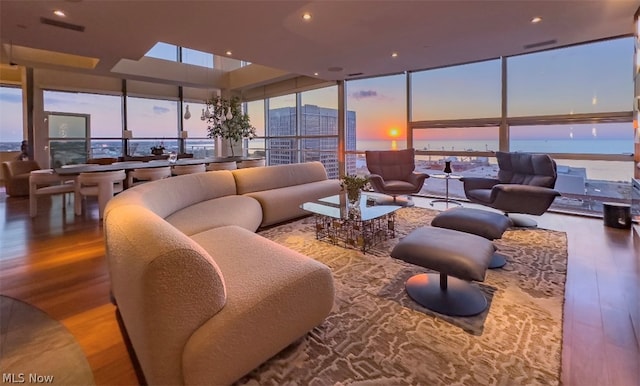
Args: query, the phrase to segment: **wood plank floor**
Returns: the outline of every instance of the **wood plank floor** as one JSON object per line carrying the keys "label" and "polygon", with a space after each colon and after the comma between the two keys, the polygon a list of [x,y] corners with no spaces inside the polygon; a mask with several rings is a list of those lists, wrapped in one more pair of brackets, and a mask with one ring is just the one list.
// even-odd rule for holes
{"label": "wood plank floor", "polygon": [[[134,385],[137,381],[120,334],[109,297],[109,276],[104,254],[102,226],[98,219],[97,203],[89,199],[85,215],[74,216],[72,200],[63,211],[61,197],[42,197],[39,201],[39,214],[34,220],[28,216],[28,199],[7,197],[0,188],[0,266],[0,294],[11,296],[33,304],[64,324],[77,339],[86,354],[98,385]],[[562,363],[562,380],[564,385],[595,385],[636,386],[640,384],[640,354],[629,315],[640,290],[640,240],[632,232],[604,227],[601,219],[596,219],[548,213],[537,219],[541,227],[567,232],[569,258],[566,291]],[[424,205],[423,199],[416,199],[417,205]]]}

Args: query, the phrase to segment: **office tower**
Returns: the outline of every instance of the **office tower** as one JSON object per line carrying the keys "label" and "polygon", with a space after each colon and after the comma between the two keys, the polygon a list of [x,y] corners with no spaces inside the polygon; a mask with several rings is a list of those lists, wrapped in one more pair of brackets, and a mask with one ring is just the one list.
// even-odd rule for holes
{"label": "office tower", "polygon": [[[295,107],[284,107],[269,110],[267,151],[268,165],[274,165],[301,162],[319,161],[323,163],[330,178],[337,178],[339,174],[338,153],[338,110],[311,105],[302,105],[299,110],[299,132],[297,128],[298,117],[296,115],[298,111]],[[355,150],[355,128],[356,120],[354,111],[347,111],[346,126],[346,150]],[[355,158],[351,161],[355,170]]]}

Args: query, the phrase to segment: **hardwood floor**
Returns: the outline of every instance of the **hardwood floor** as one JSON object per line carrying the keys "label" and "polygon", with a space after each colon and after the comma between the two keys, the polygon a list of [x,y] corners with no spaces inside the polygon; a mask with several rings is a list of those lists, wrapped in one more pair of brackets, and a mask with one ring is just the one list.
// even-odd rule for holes
{"label": "hardwood floor", "polygon": [[[98,218],[97,203],[89,199],[85,215],[75,216],[71,204],[63,211],[60,197],[41,197],[38,207],[39,213],[35,220],[29,217],[28,198],[9,198],[0,190],[0,212],[4,218],[0,223],[0,294],[11,296],[33,304],[64,324],[77,339],[86,354],[98,385],[132,385],[138,383],[118,329],[113,307],[110,302],[108,269],[104,256],[102,226]],[[638,293],[640,289],[640,239],[630,231],[603,227],[603,220],[548,213],[537,219],[541,227],[567,232],[569,257],[565,301],[562,364],[562,382],[566,385],[638,385],[640,378],[640,356],[630,317],[630,312],[637,312]]]}

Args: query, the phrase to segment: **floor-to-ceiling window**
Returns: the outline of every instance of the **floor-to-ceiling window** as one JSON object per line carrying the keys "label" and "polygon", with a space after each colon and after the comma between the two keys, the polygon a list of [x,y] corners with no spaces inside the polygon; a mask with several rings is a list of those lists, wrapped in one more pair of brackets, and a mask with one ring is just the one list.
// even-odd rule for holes
{"label": "floor-to-ceiling window", "polygon": [[21,142],[24,138],[23,129],[23,118],[22,91],[20,87],[3,86],[0,89],[0,151],[20,151]]}
{"label": "floor-to-ceiling window", "polygon": [[[634,133],[632,121],[633,83],[631,75],[633,66],[633,39],[629,37],[596,42],[517,56],[409,73],[412,144],[417,150],[417,167],[431,174],[441,173],[443,160],[452,160],[454,173],[464,176],[495,176],[498,169],[492,153],[498,150],[549,153],[558,162],[558,180],[555,188],[564,195],[554,203],[554,209],[601,213],[601,202],[605,200],[628,201],[633,170],[632,154]],[[421,192],[430,195],[442,195],[445,190],[443,180],[429,179]],[[450,195],[464,199],[463,185],[453,180],[450,184]]]}
{"label": "floor-to-ceiling window", "polygon": [[127,114],[128,130],[133,131],[133,138],[129,142],[129,156],[139,156],[151,154],[152,147],[159,146],[164,146],[166,152],[179,152],[178,137],[178,101],[172,100],[155,99],[135,97],[128,96],[127,99]]}
{"label": "floor-to-ceiling window", "polygon": [[330,178],[337,178],[339,174],[338,145],[338,116],[337,85],[314,90],[284,95],[245,103],[245,107],[252,124],[257,130],[257,137],[247,142],[248,156],[265,156],[268,165],[288,164],[302,162],[319,161],[323,163]]}
{"label": "floor-to-ceiling window", "polygon": [[297,101],[296,94],[289,94],[282,96],[268,99],[267,122],[267,164],[272,165],[298,163],[300,159],[298,147]]}
{"label": "floor-to-ceiling window", "polygon": [[[501,120],[502,102],[501,59],[473,63],[410,73],[410,86],[411,122],[413,146],[416,150],[416,170],[431,174],[442,174],[445,161],[450,161],[455,175],[495,177],[495,159],[487,155],[499,149],[499,128]],[[458,180],[445,181],[441,179],[431,178],[423,186],[420,194],[439,196],[444,195],[448,182],[450,194],[455,197],[464,197],[462,185]]]}
{"label": "floor-to-ceiling window", "polygon": [[200,101],[183,102],[183,111],[186,112],[188,107],[190,117],[185,120],[183,112],[183,131],[186,132],[186,138],[184,138],[185,146],[185,152],[191,154],[196,158],[215,157],[215,143],[214,139],[208,137],[207,122],[203,119],[204,110],[207,104]]}
{"label": "floor-to-ceiling window", "polygon": [[[118,95],[112,95],[77,92],[72,92],[49,90],[44,90],[43,94],[44,110],[50,113],[66,113],[88,116],[87,138],[73,138],[66,139],[58,135],[49,144],[50,157],[62,151],[68,155],[60,159],[53,160],[52,165],[57,167],[61,164],[82,162],[89,158],[120,157],[123,151],[122,130],[122,97]],[[87,140],[89,145],[87,150],[85,143]]]}
{"label": "floor-to-ceiling window", "polygon": [[[346,102],[347,106],[346,143],[347,157],[346,162],[348,174],[364,174],[368,173],[362,152],[366,150],[389,150],[406,148],[407,128],[407,112],[406,75],[401,74],[387,76],[348,81],[345,86]],[[355,137],[355,144],[351,143],[353,137]],[[349,130],[353,126],[353,135]]]}
{"label": "floor-to-ceiling window", "polygon": [[338,114],[337,85],[300,93],[300,111],[301,161],[305,162],[314,161],[319,161],[323,163],[329,176],[335,178],[339,175],[338,148]]}
{"label": "floor-to-ceiling window", "polygon": [[247,141],[246,147],[248,156],[261,157],[266,157],[266,148],[265,101],[263,100],[258,100],[245,103],[244,106],[249,117],[251,125],[256,128],[256,137]]}
{"label": "floor-to-ceiling window", "polygon": [[632,122],[633,82],[631,75],[633,68],[633,38],[628,37],[585,44],[507,58],[507,121],[509,125],[509,150],[514,151],[550,153],[558,164],[558,179],[555,188],[564,195],[555,201],[554,207],[558,209],[602,213],[601,201],[627,201],[630,195],[630,180],[633,175],[633,164],[632,159],[634,134]]}

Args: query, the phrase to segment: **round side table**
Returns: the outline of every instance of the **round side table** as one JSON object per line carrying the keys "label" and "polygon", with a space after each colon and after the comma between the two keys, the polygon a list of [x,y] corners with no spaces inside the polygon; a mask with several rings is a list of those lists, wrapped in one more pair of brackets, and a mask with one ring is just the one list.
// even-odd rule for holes
{"label": "round side table", "polygon": [[433,174],[429,176],[433,178],[444,179],[445,181],[445,199],[440,199],[432,200],[430,204],[432,206],[434,206],[434,203],[440,203],[451,204],[462,206],[462,203],[458,201],[449,198],[449,181],[452,179],[459,180],[463,177],[459,175],[455,175],[448,173],[446,174]]}

